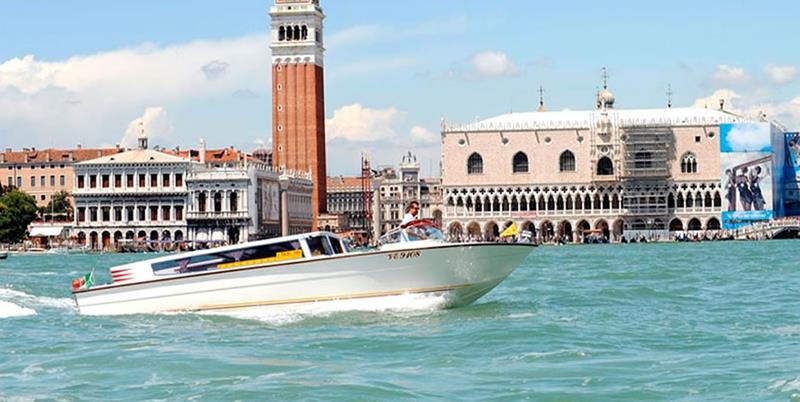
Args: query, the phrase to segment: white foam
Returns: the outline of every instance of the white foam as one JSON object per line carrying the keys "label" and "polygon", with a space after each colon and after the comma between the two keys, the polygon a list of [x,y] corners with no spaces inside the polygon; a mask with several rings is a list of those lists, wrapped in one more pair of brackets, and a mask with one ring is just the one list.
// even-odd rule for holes
{"label": "white foam", "polygon": [[222,315],[237,318],[255,320],[278,326],[298,322],[311,317],[327,317],[334,313],[345,312],[385,312],[402,315],[409,315],[422,314],[443,308],[447,303],[446,297],[442,295],[422,294],[405,294],[403,295],[358,299],[341,300],[293,305],[273,306],[224,311],[205,312],[201,314],[214,315]]}
{"label": "white foam", "polygon": [[800,391],[800,376],[790,380],[778,380],[773,383],[767,388],[771,390],[775,390],[783,392]]}
{"label": "white foam", "polygon": [[36,311],[32,309],[19,306],[13,303],[8,302],[4,301],[0,301],[0,318],[5,318],[35,315]]}
{"label": "white foam", "polygon": [[0,288],[0,299],[19,301],[24,305],[40,306],[64,309],[74,309],[74,302],[69,298],[55,298],[44,296],[37,296],[13,289],[5,288]]}
{"label": "white foam", "polygon": [[531,312],[527,312],[523,313],[513,313],[508,315],[508,318],[513,319],[528,318],[533,317],[538,315],[537,313]]}

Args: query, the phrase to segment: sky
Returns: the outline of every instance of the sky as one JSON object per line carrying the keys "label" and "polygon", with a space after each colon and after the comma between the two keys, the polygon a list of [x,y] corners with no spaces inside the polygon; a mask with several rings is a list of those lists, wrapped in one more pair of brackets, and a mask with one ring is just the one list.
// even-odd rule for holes
{"label": "sky", "polygon": [[[753,117],[763,113],[793,130],[800,128],[800,55],[796,24],[800,1],[676,1],[664,2],[618,1],[541,1],[411,0],[397,1],[321,0],[325,18],[325,100],[329,175],[358,174],[360,152],[367,152],[375,165],[397,164],[407,151],[417,154],[424,175],[438,174],[441,121],[462,123],[506,113],[536,110],[541,86],[548,111],[592,109],[603,66],[607,68],[617,108],[657,108],[666,106],[669,85],[675,107],[716,107],[723,97],[729,110]],[[3,2],[0,17],[0,147],[5,148],[133,145],[139,121],[143,122],[151,143],[167,147],[197,147],[201,137],[212,147],[232,146],[247,150],[270,145],[271,127],[270,53],[268,39],[270,0],[211,1],[207,0],[65,1],[30,0],[23,2]]]}

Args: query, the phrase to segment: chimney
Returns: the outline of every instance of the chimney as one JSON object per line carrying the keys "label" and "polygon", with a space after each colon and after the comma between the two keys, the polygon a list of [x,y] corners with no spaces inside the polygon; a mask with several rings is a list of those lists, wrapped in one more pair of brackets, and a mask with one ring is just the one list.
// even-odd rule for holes
{"label": "chimney", "polygon": [[77,144],[77,149],[80,149],[78,150],[82,149],[82,145],[81,144]]}
{"label": "chimney", "polygon": [[200,142],[200,163],[201,163],[205,164],[206,160],[206,144],[204,139],[201,139]]}

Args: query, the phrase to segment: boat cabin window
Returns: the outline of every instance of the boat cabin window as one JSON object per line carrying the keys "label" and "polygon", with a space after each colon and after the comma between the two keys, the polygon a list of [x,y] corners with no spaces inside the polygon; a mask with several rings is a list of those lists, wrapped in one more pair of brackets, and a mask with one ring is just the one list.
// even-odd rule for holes
{"label": "boat cabin window", "polygon": [[331,237],[327,237],[332,247],[334,254],[340,254],[344,253],[344,249],[342,244],[340,240],[336,238]]}
{"label": "boat cabin window", "polygon": [[333,248],[331,246],[326,236],[313,236],[315,237],[310,237],[306,240],[311,256],[332,255],[334,254]]}
{"label": "boat cabin window", "polygon": [[313,236],[306,239],[309,250],[311,256],[332,255],[341,254],[345,252],[341,243],[338,239],[327,236]]}
{"label": "boat cabin window", "polygon": [[155,275],[170,275],[194,272],[199,272],[220,269],[225,269],[299,259],[303,257],[302,247],[298,240],[248,247],[237,249],[215,252],[211,250],[203,254],[185,258],[177,258],[152,264],[152,268]]}

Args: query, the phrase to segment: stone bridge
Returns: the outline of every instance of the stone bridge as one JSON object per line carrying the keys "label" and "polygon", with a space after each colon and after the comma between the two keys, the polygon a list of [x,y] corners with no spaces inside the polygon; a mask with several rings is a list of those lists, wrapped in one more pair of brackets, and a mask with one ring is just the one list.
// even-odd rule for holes
{"label": "stone bridge", "polygon": [[735,235],[736,240],[755,239],[765,239],[769,238],[776,239],[791,239],[800,238],[800,221],[796,220],[779,220],[761,224],[756,224],[739,229]]}

